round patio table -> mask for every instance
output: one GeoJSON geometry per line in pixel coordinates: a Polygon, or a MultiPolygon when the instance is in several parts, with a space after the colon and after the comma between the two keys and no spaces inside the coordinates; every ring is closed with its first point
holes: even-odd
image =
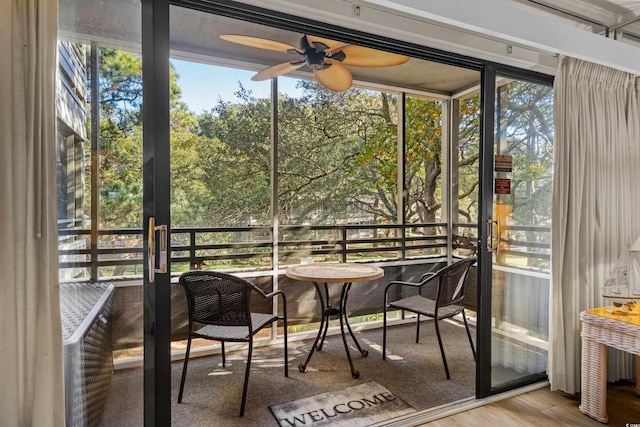
{"type": "Polygon", "coordinates": [[[368,357],[368,352],[362,349],[349,324],[346,307],[349,291],[353,282],[367,281],[383,277],[384,272],[381,268],[365,264],[349,263],[340,263],[334,264],[330,263],[316,264],[303,264],[288,268],[285,273],[289,277],[296,280],[313,282],[321,304],[322,315],[321,322],[316,338],[306,361],[298,366],[299,372],[304,372],[315,350],[321,351],[327,333],[330,316],[339,315],[341,333],[353,379],[359,378],[359,372],[354,367],[347,341],[344,327],[345,323],[356,346],[363,357],[368,357]],[[329,283],[342,284],[338,308],[331,305],[329,295],[329,283]],[[323,284],[325,298],[323,294],[321,284],[323,284]]]}

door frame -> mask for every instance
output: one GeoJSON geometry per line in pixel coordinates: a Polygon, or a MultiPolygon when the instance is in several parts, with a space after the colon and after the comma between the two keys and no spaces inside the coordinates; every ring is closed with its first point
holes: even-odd
{"type": "Polygon", "coordinates": [[[494,64],[487,64],[482,71],[481,80],[481,92],[480,107],[481,111],[480,124],[479,194],[478,227],[478,261],[476,341],[476,398],[483,398],[492,394],[491,385],[491,333],[492,261],[491,253],[487,251],[488,243],[488,221],[493,218],[493,153],[495,121],[495,104],[496,68],[494,64]]]}
{"type": "Polygon", "coordinates": [[[479,175],[479,206],[478,247],[477,338],[476,385],[476,398],[483,398],[542,381],[547,378],[547,374],[531,375],[501,387],[492,387],[491,380],[492,370],[491,363],[492,357],[491,350],[492,328],[492,295],[493,291],[492,280],[492,252],[488,251],[489,241],[489,221],[494,219],[494,164],[496,96],[496,80],[498,76],[549,86],[553,86],[553,76],[488,62],[482,71],[481,84],[481,125],[479,175]]]}
{"type": "MultiPolygon", "coordinates": [[[[491,284],[492,264],[491,255],[487,250],[488,237],[487,222],[493,218],[493,155],[496,74],[552,85],[553,76],[497,64],[491,62],[337,26],[254,6],[221,0],[202,1],[194,0],[142,0],[143,91],[144,95],[143,112],[143,229],[146,237],[150,217],[154,217],[157,224],[170,224],[170,118],[169,114],[170,4],[294,31],[314,31],[330,38],[347,38],[364,46],[380,48],[415,57],[481,71],[481,117],[479,189],[478,268],[476,397],[481,398],[542,380],[538,377],[497,389],[491,389],[491,284]]],[[[170,262],[166,273],[155,274],[155,284],[149,283],[148,245],[145,237],[144,250],[144,420],[146,426],[169,426],[171,422],[171,367],[170,344],[171,335],[170,302],[170,262]]],[[[167,237],[170,242],[170,227],[167,237]]]]}
{"type": "MultiPolygon", "coordinates": [[[[144,271],[143,294],[144,368],[144,426],[171,426],[171,364],[170,343],[171,339],[170,272],[170,262],[167,256],[167,272],[154,274],[155,265],[149,265],[149,241],[147,236],[156,230],[149,230],[149,220],[154,217],[156,224],[170,224],[170,121],[169,36],[169,0],[142,0],[142,24],[143,126],[143,242],[144,271]],[[155,276],[152,284],[149,274],[155,276]]],[[[168,227],[166,240],[170,243],[170,227],[168,227]]]]}

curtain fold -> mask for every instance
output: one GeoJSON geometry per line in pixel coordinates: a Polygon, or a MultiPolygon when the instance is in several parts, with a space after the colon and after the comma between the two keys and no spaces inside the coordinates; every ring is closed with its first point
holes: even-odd
{"type": "MultiPolygon", "coordinates": [[[[554,100],[555,146],[552,230],[552,266],[551,325],[558,325],[551,330],[549,374],[551,389],[573,393],[580,392],[581,346],[579,313],[586,309],[604,305],[602,287],[619,257],[627,251],[629,246],[640,233],[640,176],[638,92],[634,75],[607,67],[571,58],[563,57],[560,61],[554,84],[554,100]]],[[[631,356],[616,351],[611,353],[608,375],[610,381],[633,377],[631,356]]]]}
{"type": "Polygon", "coordinates": [[[56,206],[55,107],[55,80],[57,65],[57,26],[58,0],[8,0],[0,3],[0,57],[4,59],[0,71],[0,220],[0,267],[3,277],[0,293],[1,340],[0,345],[0,423],[4,426],[64,426],[64,406],[62,340],[59,300],[56,206]]]}

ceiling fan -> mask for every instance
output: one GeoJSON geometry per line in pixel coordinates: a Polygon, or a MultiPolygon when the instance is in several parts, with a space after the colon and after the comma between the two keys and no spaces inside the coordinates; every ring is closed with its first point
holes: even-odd
{"type": "Polygon", "coordinates": [[[252,77],[253,81],[267,80],[293,71],[304,66],[310,68],[318,82],[332,91],[344,91],[352,86],[352,75],[344,65],[364,67],[381,67],[399,65],[408,61],[410,57],[364,47],[307,35],[301,36],[299,48],[288,44],[272,40],[249,36],[228,34],[230,35],[220,35],[221,39],[242,45],[281,52],[294,53],[303,57],[298,60],[281,63],[264,69],[252,77]]]}

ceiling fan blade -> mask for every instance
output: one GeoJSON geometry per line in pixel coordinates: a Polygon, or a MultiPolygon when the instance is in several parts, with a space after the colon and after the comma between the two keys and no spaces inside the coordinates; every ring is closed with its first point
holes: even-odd
{"type": "Polygon", "coordinates": [[[272,40],[254,37],[239,35],[234,35],[230,34],[228,35],[224,34],[219,36],[220,38],[227,41],[247,46],[282,52],[289,52],[294,51],[299,53],[303,53],[301,49],[287,44],[272,40]]]}
{"type": "Polygon", "coordinates": [[[346,45],[346,43],[318,37],[309,35],[306,35],[308,43],[313,46],[315,42],[321,43],[326,46],[329,50],[333,50],[337,49],[346,45]]]}
{"type": "Polygon", "coordinates": [[[297,61],[295,62],[287,62],[275,65],[262,70],[253,76],[251,80],[255,81],[259,81],[266,80],[288,73],[297,69],[304,65],[304,61],[297,61]]]}
{"type": "Polygon", "coordinates": [[[324,69],[314,70],[314,74],[318,82],[327,88],[333,91],[340,92],[349,89],[352,85],[352,74],[341,64],[334,61],[326,61],[326,64],[332,65],[324,69]]]}
{"type": "Polygon", "coordinates": [[[347,57],[342,61],[342,64],[347,65],[365,67],[379,67],[399,65],[406,63],[410,58],[406,56],[387,52],[355,45],[347,45],[340,49],[347,57]]]}

